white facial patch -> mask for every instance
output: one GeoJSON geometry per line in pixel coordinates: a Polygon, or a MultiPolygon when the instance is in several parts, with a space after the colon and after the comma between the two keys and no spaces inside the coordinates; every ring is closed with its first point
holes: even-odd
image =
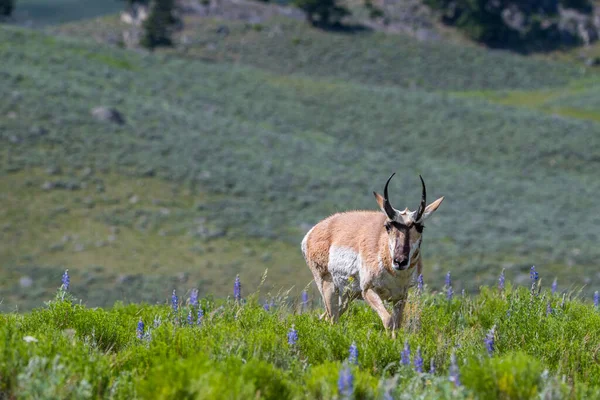
{"type": "Polygon", "coordinates": [[[409,263],[412,258],[416,250],[420,249],[421,239],[420,237],[416,242],[411,245],[410,249],[409,258],[409,263]]]}

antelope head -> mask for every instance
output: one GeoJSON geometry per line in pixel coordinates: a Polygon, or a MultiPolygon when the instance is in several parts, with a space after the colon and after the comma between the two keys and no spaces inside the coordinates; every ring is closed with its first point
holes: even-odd
{"type": "Polygon", "coordinates": [[[388,193],[388,186],[390,181],[395,174],[394,172],[386,182],[383,196],[373,191],[377,202],[382,212],[387,216],[384,226],[388,236],[389,249],[392,262],[392,267],[396,270],[405,270],[411,267],[411,261],[416,261],[419,256],[419,252],[422,240],[425,220],[435,212],[442,202],[444,197],[439,198],[429,205],[426,205],[426,190],[425,183],[419,174],[422,186],[422,195],[419,207],[416,211],[411,211],[406,207],[402,212],[396,209],[390,204],[388,193]]]}

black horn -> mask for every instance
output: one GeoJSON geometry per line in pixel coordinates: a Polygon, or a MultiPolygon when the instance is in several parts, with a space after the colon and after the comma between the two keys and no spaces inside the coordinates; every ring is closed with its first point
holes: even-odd
{"type": "Polygon", "coordinates": [[[425,184],[421,175],[419,175],[422,185],[422,196],[420,205],[415,218],[415,222],[418,222],[422,217],[425,210],[426,204],[426,189],[425,184]]]}
{"type": "Polygon", "coordinates": [[[385,185],[384,190],[384,209],[389,219],[394,220],[396,216],[396,211],[391,205],[389,200],[388,191],[388,186],[390,181],[395,174],[396,173],[392,173],[392,174],[388,179],[385,185]]]}

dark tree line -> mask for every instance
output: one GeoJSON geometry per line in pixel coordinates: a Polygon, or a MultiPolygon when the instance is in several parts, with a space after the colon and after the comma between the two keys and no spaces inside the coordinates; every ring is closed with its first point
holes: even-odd
{"type": "Polygon", "coordinates": [[[440,11],[442,22],[456,27],[475,40],[493,46],[504,47],[529,42],[541,42],[555,40],[560,36],[555,20],[559,11],[559,7],[574,9],[583,13],[589,13],[594,9],[590,0],[441,0],[423,0],[426,4],[435,9],[440,11]]]}

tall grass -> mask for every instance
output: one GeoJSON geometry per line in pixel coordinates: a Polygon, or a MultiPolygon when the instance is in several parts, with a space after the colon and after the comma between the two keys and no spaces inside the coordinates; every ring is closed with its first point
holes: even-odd
{"type": "Polygon", "coordinates": [[[115,306],[109,309],[91,309],[80,304],[63,285],[53,300],[27,314],[0,314],[0,391],[5,397],[32,398],[263,398],[267,399],[308,398],[443,398],[528,399],[589,398],[600,394],[600,369],[597,358],[600,341],[600,313],[590,302],[544,290],[537,284],[530,288],[514,287],[507,281],[504,289],[483,287],[478,295],[447,298],[446,294],[428,291],[412,292],[404,324],[395,340],[384,329],[376,314],[364,304],[354,303],[336,326],[319,319],[321,307],[301,307],[299,299],[257,291],[247,295],[243,285],[239,300],[230,297],[222,300],[173,298],[163,305],[136,304],[115,306]],[[423,362],[423,372],[417,372],[415,366],[417,351],[423,362]],[[293,328],[296,341],[289,336],[293,328]]]}

